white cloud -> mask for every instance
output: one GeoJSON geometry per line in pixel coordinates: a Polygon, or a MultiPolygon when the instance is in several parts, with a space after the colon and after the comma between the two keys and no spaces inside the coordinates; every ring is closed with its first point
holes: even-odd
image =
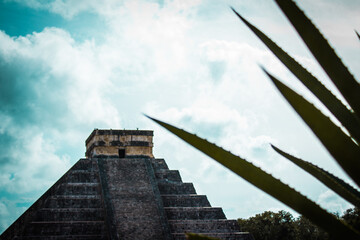
{"type": "Polygon", "coordinates": [[[14,125],[8,125],[5,134],[10,136],[13,140],[6,143],[5,147],[7,147],[6,151],[4,151],[1,157],[10,159],[10,162],[6,163],[2,162],[2,168],[0,174],[0,189],[1,189],[13,194],[24,194],[35,191],[42,190],[51,186],[56,179],[57,179],[71,166],[69,156],[65,155],[60,156],[56,155],[56,148],[51,139],[45,139],[41,131],[36,127],[27,127],[19,128],[14,125]]]}
{"type": "Polygon", "coordinates": [[[117,5],[116,2],[120,1],[106,0],[101,2],[92,0],[80,0],[76,1],[60,0],[49,1],[29,0],[24,1],[18,0],[12,0],[14,1],[27,6],[34,9],[41,10],[47,10],[53,13],[58,14],[65,18],[70,19],[76,15],[84,11],[93,11],[96,9],[100,9],[102,8],[107,9],[117,5]]]}
{"type": "Polygon", "coordinates": [[[0,213],[2,216],[10,214],[9,213],[7,209],[6,205],[1,202],[0,203],[0,213]]]}
{"type": "Polygon", "coordinates": [[[42,79],[38,79],[36,90],[40,94],[49,94],[48,91],[52,91],[51,95],[53,95],[64,101],[67,106],[78,121],[91,123],[100,122],[106,122],[110,125],[119,125],[119,119],[115,109],[105,96],[111,84],[109,81],[109,72],[102,67],[107,63],[98,62],[95,46],[90,42],[85,42],[82,44],[77,44],[66,31],[55,28],[46,28],[44,31],[23,37],[15,38],[10,38],[6,34],[2,33],[0,41],[5,43],[0,50],[3,57],[9,61],[15,61],[18,59],[25,61],[33,61],[35,70],[45,66],[47,72],[42,73],[42,79]],[[85,116],[93,113],[96,108],[96,113],[90,118],[85,116]],[[50,89],[53,85],[61,87],[56,89],[50,89]]]}
{"type": "MultiPolygon", "coordinates": [[[[148,1],[53,1],[49,3],[34,0],[25,3],[36,9],[45,9],[69,19],[83,12],[94,12],[106,20],[109,28],[97,30],[105,37],[102,44],[89,40],[79,43],[65,29],[47,28],[40,32],[13,39],[0,31],[0,56],[9,65],[21,63],[20,78],[24,78],[20,84],[31,78],[31,84],[25,85],[35,92],[25,109],[30,109],[37,123],[24,126],[15,122],[15,116],[0,112],[0,134],[7,133],[16,139],[16,145],[9,156],[16,160],[0,172],[1,186],[11,192],[19,192],[45,189],[73,163],[82,156],[72,154],[69,149],[83,147],[84,140],[93,128],[129,128],[144,127],[155,130],[155,151],[157,157],[165,157],[171,168],[181,170],[184,181],[193,181],[199,193],[208,194],[215,204],[232,210],[228,217],[239,217],[268,209],[279,209],[284,207],[222,167],[141,116],[141,111],[197,133],[243,157],[298,188],[316,200],[325,187],[311,184],[312,179],[278,156],[270,148],[269,143],[277,144],[286,150],[301,154],[305,158],[332,169],[337,168],[323,149],[318,150],[319,144],[270,83],[257,64],[261,64],[293,87],[303,91],[281,64],[253,37],[248,29],[244,30],[236,17],[224,12],[209,24],[197,15],[202,1],[165,1],[164,6],[148,1]],[[217,32],[224,32],[223,26],[229,29],[229,33],[222,35],[217,32]],[[219,66],[216,74],[211,70],[219,66]],[[19,132],[25,127],[25,135],[19,132]],[[21,153],[16,148],[25,149],[21,153]]],[[[276,18],[268,21],[267,26],[273,26],[266,32],[282,33],[282,41],[288,42],[293,50],[291,37],[283,36],[284,24],[278,26],[276,18]]],[[[312,59],[295,51],[297,58],[312,70],[317,70],[312,59]]],[[[339,200],[321,197],[319,202],[332,210],[339,200]]],[[[30,90],[24,88],[15,95],[19,95],[30,90]]]]}
{"type": "MultiPolygon", "coordinates": [[[[47,10],[53,13],[58,14],[65,18],[70,20],[75,16],[83,12],[93,12],[102,15],[106,17],[110,17],[114,18],[114,16],[122,12],[123,12],[122,8],[127,8],[128,6],[132,6],[136,7],[135,12],[138,16],[140,12],[142,14],[140,15],[147,14],[150,9],[156,9],[160,8],[160,4],[155,1],[149,1],[135,0],[129,1],[107,0],[100,1],[92,0],[79,0],[75,1],[67,0],[55,0],[46,2],[38,0],[28,0],[24,1],[16,0],[11,0],[27,6],[31,8],[36,9],[47,10]]],[[[185,11],[193,8],[201,3],[201,0],[192,1],[186,0],[165,0],[163,4],[169,9],[171,9],[172,13],[177,13],[185,10],[185,11]]]]}
{"type": "Polygon", "coordinates": [[[317,203],[321,206],[327,209],[331,212],[335,213],[339,213],[340,215],[347,209],[354,206],[351,205],[347,202],[343,200],[340,200],[338,196],[333,192],[330,190],[328,190],[323,192],[318,196],[317,203]]]}
{"type": "MultiPolygon", "coordinates": [[[[120,117],[115,106],[107,96],[112,84],[109,80],[109,73],[101,67],[104,63],[98,61],[95,45],[90,42],[76,43],[66,31],[55,28],[46,28],[42,32],[16,38],[11,38],[1,31],[0,38],[1,44],[0,53],[4,68],[11,65],[10,76],[5,71],[1,81],[11,87],[8,92],[13,100],[8,101],[1,110],[2,134],[13,140],[7,142],[2,153],[3,164],[5,164],[0,173],[1,182],[0,188],[10,193],[22,194],[46,189],[69,168],[75,159],[70,159],[68,152],[59,152],[61,146],[74,142],[74,137],[66,132],[75,132],[77,127],[92,128],[97,125],[120,127],[120,117]],[[19,114],[12,109],[20,108],[19,114]]],[[[84,139],[76,139],[75,144],[83,143],[84,139]]]]}
{"type": "Polygon", "coordinates": [[[3,227],[7,226],[11,223],[8,220],[8,218],[10,214],[10,213],[6,204],[4,200],[4,203],[2,198],[0,201],[0,216],[2,216],[2,218],[0,220],[0,228],[3,227]]]}

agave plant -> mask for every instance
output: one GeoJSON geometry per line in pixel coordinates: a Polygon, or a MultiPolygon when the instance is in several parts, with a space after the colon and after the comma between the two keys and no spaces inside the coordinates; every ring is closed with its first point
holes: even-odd
{"type": "MultiPolygon", "coordinates": [[[[346,67],[320,32],[292,0],[275,0],[277,4],[296,30],[322,68],[337,88],[346,101],[348,107],[342,102],[316,78],[261,31],[249,22],[233,9],[234,12],[270,50],[295,76],[303,84],[316,96],[340,123],[342,127],[336,125],[316,107],[275,77],[264,68],[263,70],[284,97],[309,127],[340,166],[355,183],[360,187],[360,85],[346,67]]],[[[182,139],[229,169],[255,186],[282,202],[325,230],[336,239],[360,239],[360,233],[297,191],[246,160],[229,152],[206,140],[169,124],[150,117],[148,117],[182,139]]],[[[315,165],[291,155],[272,145],[274,150],[316,178],[343,198],[355,206],[360,208],[360,192],[356,189],[341,179],[315,165]]],[[[196,239],[196,235],[188,235],[189,239],[196,239]]]]}

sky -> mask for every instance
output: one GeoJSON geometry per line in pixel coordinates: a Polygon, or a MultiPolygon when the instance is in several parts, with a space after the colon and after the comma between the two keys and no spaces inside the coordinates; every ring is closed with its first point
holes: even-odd
{"type": "MultiPolygon", "coordinates": [[[[76,0],[0,0],[0,232],[4,231],[17,218],[78,160],[84,157],[86,139],[94,128],[131,129],[154,129],[154,156],[165,159],[170,169],[179,169],[184,182],[193,182],[198,194],[206,194],[212,206],[221,206],[229,219],[247,218],[264,211],[286,210],[297,216],[295,212],[180,140],[145,117],[143,113],[185,129],[211,141],[250,161],[296,189],[329,211],[341,213],[352,206],[316,180],[274,152],[270,147],[271,143],[301,158],[312,162],[353,184],[274,87],[259,67],[263,66],[328,114],[324,109],[233,13],[230,6],[262,30],[319,78],[335,93],[338,93],[313,58],[274,1],[262,0],[247,1],[243,0],[76,0]]],[[[320,29],[357,79],[360,79],[360,47],[354,29],[360,30],[360,2],[356,0],[304,0],[296,2],[320,29]]]]}

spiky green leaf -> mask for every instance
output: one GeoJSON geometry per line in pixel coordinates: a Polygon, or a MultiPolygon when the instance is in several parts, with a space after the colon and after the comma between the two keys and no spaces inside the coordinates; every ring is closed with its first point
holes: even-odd
{"type": "Polygon", "coordinates": [[[360,234],[326,211],[303,195],[274,177],[244,159],[229,152],[204,139],[200,138],[195,135],[153,118],[148,117],[171,132],[191,145],[204,153],[252,184],[285,204],[306,217],[316,224],[336,237],[340,237],[350,239],[358,239],[360,234]]]}
{"type": "Polygon", "coordinates": [[[312,175],[328,187],[345,199],[354,205],[360,208],[360,192],[344,181],[323,169],[311,163],[293,156],[283,151],[275,146],[271,145],[273,149],[281,155],[289,160],[304,170],[312,175]]]}
{"type": "Polygon", "coordinates": [[[349,132],[352,137],[360,144],[360,122],[356,115],[347,109],[347,107],[335,96],[316,78],[308,71],[303,67],[295,60],[283,50],[274,42],[262,32],[257,28],[249,22],[233,9],[234,13],[235,13],[274,54],[307,88],[324,104],[341,123],[349,132]]]}
{"type": "Polygon", "coordinates": [[[356,114],[359,119],[360,117],[360,85],[346,67],[330,45],[320,32],[314,25],[297,6],[292,0],[277,0],[275,1],[289,20],[314,56],[327,74],[336,86],[352,108],[356,114]]]}
{"type": "Polygon", "coordinates": [[[360,187],[360,147],[326,116],[322,114],[319,110],[301,96],[278,80],[264,69],[263,69],[281,93],[300,116],[311,129],[329,152],[339,164],[356,183],[360,187]]]}

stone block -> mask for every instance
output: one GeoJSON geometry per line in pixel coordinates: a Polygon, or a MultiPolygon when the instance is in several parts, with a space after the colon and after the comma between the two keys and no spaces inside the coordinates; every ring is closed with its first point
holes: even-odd
{"type": "Polygon", "coordinates": [[[62,183],[59,187],[56,192],[59,195],[97,195],[101,192],[100,185],[99,183],[62,183]]]}
{"type": "Polygon", "coordinates": [[[158,182],[182,182],[182,180],[179,171],[175,170],[170,170],[163,169],[155,171],[155,175],[158,182]]]}
{"type": "Polygon", "coordinates": [[[214,219],[216,220],[169,220],[169,223],[171,231],[175,233],[183,233],[187,232],[200,233],[224,233],[239,232],[240,230],[239,225],[236,220],[218,219],[214,219]]]}
{"type": "Polygon", "coordinates": [[[26,228],[24,232],[24,236],[45,236],[68,235],[73,236],[80,235],[106,235],[106,230],[104,221],[91,222],[87,221],[80,221],[76,222],[72,221],[55,221],[53,222],[31,222],[26,228]]]}
{"type": "Polygon", "coordinates": [[[162,195],[167,195],[172,194],[176,195],[183,194],[196,194],[196,192],[194,187],[192,183],[187,183],[169,182],[159,182],[158,185],[159,190],[162,195]]]}
{"type": "Polygon", "coordinates": [[[221,208],[207,207],[165,207],[166,215],[167,213],[167,218],[170,220],[196,220],[200,219],[204,220],[215,219],[226,219],[226,218],[221,208]]]}
{"type": "Polygon", "coordinates": [[[155,172],[161,169],[168,169],[168,167],[164,159],[152,159],[149,161],[151,161],[153,168],[155,171],[155,172]]]}
{"type": "Polygon", "coordinates": [[[164,207],[209,207],[211,206],[206,196],[204,195],[188,194],[184,194],[186,195],[162,195],[162,198],[164,207]]]}
{"type": "Polygon", "coordinates": [[[44,208],[39,210],[37,214],[36,221],[103,221],[105,216],[104,217],[104,213],[103,209],[97,208],[44,208]]]}
{"type": "Polygon", "coordinates": [[[56,196],[51,196],[47,201],[45,205],[45,208],[98,208],[102,207],[102,204],[101,195],[79,195],[81,196],[75,195],[54,195],[56,196]]]}

